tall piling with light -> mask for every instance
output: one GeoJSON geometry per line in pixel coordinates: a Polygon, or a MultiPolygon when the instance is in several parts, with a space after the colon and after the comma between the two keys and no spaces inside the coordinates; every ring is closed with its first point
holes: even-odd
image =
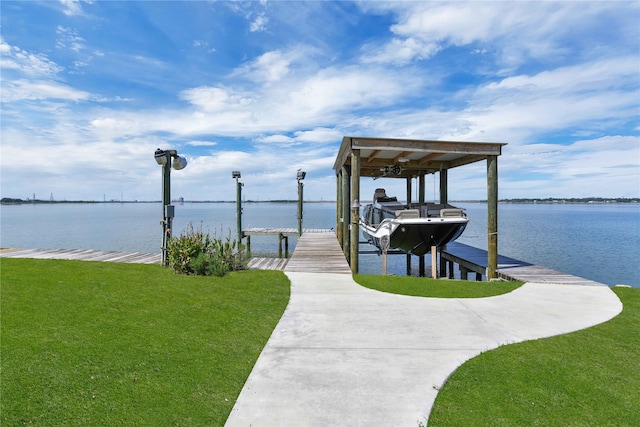
{"type": "Polygon", "coordinates": [[[302,181],[306,177],[306,172],[298,170],[297,174],[298,194],[297,218],[298,222],[298,236],[302,235],[303,211],[303,185],[302,181]]]}
{"type": "Polygon", "coordinates": [[[161,225],[163,229],[162,244],[161,248],[162,254],[162,265],[167,266],[168,264],[167,250],[168,242],[171,237],[172,229],[172,222],[175,212],[174,207],[171,203],[171,193],[170,180],[171,168],[178,170],[184,169],[187,165],[187,158],[178,155],[176,150],[162,150],[159,148],[154,152],[154,157],[158,165],[162,166],[163,173],[162,190],[162,218],[161,225]]]}
{"type": "Polygon", "coordinates": [[[239,180],[241,177],[241,171],[237,170],[232,171],[232,178],[236,180],[236,219],[237,241],[238,245],[241,244],[243,235],[242,228],[242,209],[241,200],[242,188],[243,184],[239,180]]]}

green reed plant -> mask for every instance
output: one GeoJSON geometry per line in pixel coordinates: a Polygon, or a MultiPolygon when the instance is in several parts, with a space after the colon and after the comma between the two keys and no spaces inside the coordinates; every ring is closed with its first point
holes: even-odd
{"type": "Polygon", "coordinates": [[[246,267],[247,259],[245,246],[230,237],[231,233],[225,238],[220,238],[215,235],[211,236],[208,232],[205,233],[201,224],[197,228],[190,222],[184,232],[178,237],[173,237],[169,240],[167,248],[169,267],[179,274],[212,276],[223,276],[230,271],[242,270],[246,267]]]}

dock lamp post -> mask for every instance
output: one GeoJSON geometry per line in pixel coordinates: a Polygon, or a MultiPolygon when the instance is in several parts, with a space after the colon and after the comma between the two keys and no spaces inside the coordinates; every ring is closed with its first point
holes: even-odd
{"type": "Polygon", "coordinates": [[[187,158],[178,155],[176,150],[162,150],[158,148],[154,153],[154,157],[157,163],[162,166],[163,175],[162,192],[162,217],[161,226],[163,227],[162,248],[162,265],[168,266],[167,251],[167,247],[171,234],[172,220],[175,215],[175,210],[173,205],[171,205],[171,197],[170,178],[171,168],[178,170],[184,169],[187,165],[187,158]]]}
{"type": "Polygon", "coordinates": [[[242,228],[242,222],[241,218],[242,214],[241,200],[241,196],[243,183],[239,182],[239,180],[241,177],[241,171],[237,170],[232,171],[232,178],[236,180],[236,203],[237,207],[236,211],[237,225],[237,241],[238,245],[241,244],[243,235],[242,228]]]}
{"type": "Polygon", "coordinates": [[[303,209],[303,185],[302,181],[306,177],[306,172],[299,170],[297,171],[298,193],[298,208],[297,212],[298,226],[298,235],[301,236],[302,234],[303,209]]]}

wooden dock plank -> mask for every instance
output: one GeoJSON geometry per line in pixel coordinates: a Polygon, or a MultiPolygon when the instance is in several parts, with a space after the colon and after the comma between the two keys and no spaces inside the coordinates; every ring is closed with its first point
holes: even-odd
{"type": "Polygon", "coordinates": [[[92,250],[72,249],[20,249],[11,248],[0,250],[0,257],[11,258],[59,259],[72,260],[111,262],[146,264],[160,264],[161,260],[161,254],[115,251],[92,250]]]}
{"type": "Polygon", "coordinates": [[[263,270],[278,270],[283,271],[288,262],[288,258],[275,258],[257,257],[253,257],[249,259],[247,266],[248,269],[263,270]]]}
{"type": "MultiPolygon", "coordinates": [[[[504,256],[499,255],[497,273],[498,277],[509,280],[528,282],[562,284],[597,286],[606,286],[606,285],[587,279],[558,271],[545,267],[528,263],[504,256]]],[[[457,242],[451,242],[442,250],[441,255],[446,260],[457,263],[462,267],[475,272],[486,276],[486,270],[488,266],[488,258],[487,251],[457,242]]]]}
{"type": "Polygon", "coordinates": [[[321,233],[305,233],[299,238],[295,249],[285,269],[285,272],[301,272],[328,273],[351,274],[351,270],[345,258],[334,232],[323,232],[321,233]]]}
{"type": "MultiPolygon", "coordinates": [[[[267,227],[265,228],[247,228],[242,230],[244,236],[264,236],[281,235],[289,237],[290,236],[298,236],[298,228],[276,228],[278,227],[271,228],[267,227]]],[[[303,229],[303,234],[333,233],[333,230],[329,229],[303,229]]]]}

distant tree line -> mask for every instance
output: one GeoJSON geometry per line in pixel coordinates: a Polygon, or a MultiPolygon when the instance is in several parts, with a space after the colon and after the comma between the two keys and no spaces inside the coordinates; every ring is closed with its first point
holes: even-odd
{"type": "Polygon", "coordinates": [[[640,203],[640,198],[613,198],[591,197],[585,198],[525,198],[501,199],[500,202],[505,203],[525,203],[530,204],[530,203],[553,204],[563,203],[572,204],[593,204],[616,203],[640,203]]]}

